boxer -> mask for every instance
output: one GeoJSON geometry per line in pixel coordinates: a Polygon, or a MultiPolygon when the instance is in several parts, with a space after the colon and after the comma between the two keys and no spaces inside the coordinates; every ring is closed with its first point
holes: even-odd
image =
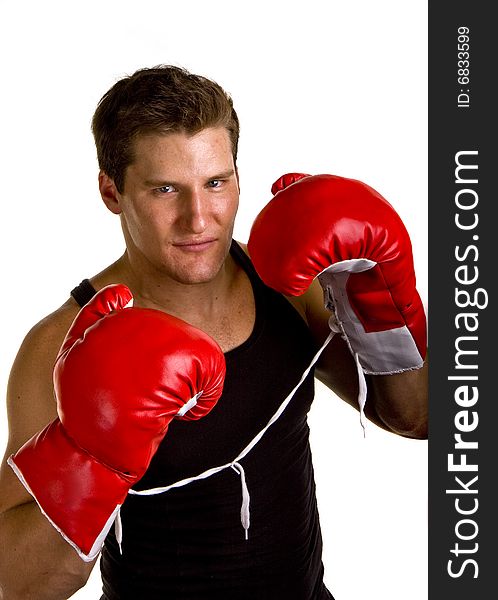
{"type": "Polygon", "coordinates": [[[101,98],[91,122],[99,165],[99,190],[105,207],[120,221],[126,251],[98,274],[84,274],[65,301],[28,331],[12,367],[8,389],[9,440],[0,472],[0,586],[6,598],[66,599],[84,586],[97,560],[102,574],[102,600],[184,598],[329,600],[333,597],[324,582],[321,535],[307,417],[313,401],[315,377],[356,410],[361,392],[357,375],[364,377],[364,414],[371,422],[397,435],[421,440],[427,437],[427,376],[424,335],[425,319],[416,292],[410,246],[406,231],[391,206],[367,185],[335,176],[283,176],[254,224],[247,248],[232,238],[239,197],[237,158],[239,123],[231,98],[217,83],[178,67],[166,65],[140,70],[117,81],[101,98]]]}

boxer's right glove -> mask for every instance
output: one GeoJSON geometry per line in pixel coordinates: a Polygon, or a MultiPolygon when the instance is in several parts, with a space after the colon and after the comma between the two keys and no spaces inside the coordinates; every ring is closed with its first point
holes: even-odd
{"type": "Polygon", "coordinates": [[[158,310],[125,307],[133,296],[125,285],[112,285],[101,290],[78,314],[65,338],[54,368],[54,386],[59,416],[9,458],[8,462],[49,520],[85,561],[90,561],[96,556],[129,490],[144,474],[172,419],[176,417],[187,419],[199,419],[211,410],[221,395],[225,376],[225,358],[217,343],[204,333],[181,320],[158,310]]]}

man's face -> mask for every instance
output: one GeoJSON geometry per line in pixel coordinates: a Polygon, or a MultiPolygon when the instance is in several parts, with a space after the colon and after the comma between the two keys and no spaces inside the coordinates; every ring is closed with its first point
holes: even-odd
{"type": "Polygon", "coordinates": [[[197,284],[212,281],[220,271],[229,251],[239,196],[238,180],[228,133],[223,127],[205,129],[194,135],[180,133],[141,136],[136,140],[134,148],[135,160],[126,170],[123,194],[117,194],[128,252],[144,264],[144,260],[161,274],[183,284],[197,284]]]}

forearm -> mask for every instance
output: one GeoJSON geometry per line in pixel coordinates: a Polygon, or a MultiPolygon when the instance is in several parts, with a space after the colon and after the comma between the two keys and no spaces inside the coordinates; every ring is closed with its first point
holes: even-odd
{"type": "Polygon", "coordinates": [[[368,416],[367,407],[385,426],[389,430],[398,435],[418,439],[426,439],[428,434],[428,365],[426,360],[424,366],[419,369],[415,369],[392,375],[369,376],[369,394],[365,408],[368,416]]]}
{"type": "MultiPolygon", "coordinates": [[[[421,439],[427,438],[428,386],[427,360],[424,367],[393,375],[366,375],[368,393],[364,409],[365,415],[372,423],[389,432],[406,437],[421,439]]],[[[358,375],[349,350],[340,336],[335,336],[325,350],[317,365],[315,373],[318,379],[328,387],[339,397],[359,411],[358,398],[359,389],[358,375]]]]}
{"type": "Polygon", "coordinates": [[[2,541],[0,553],[0,600],[65,600],[85,585],[94,563],[86,563],[80,559],[75,551],[62,537],[42,514],[35,502],[31,502],[9,509],[0,515],[0,537],[2,541]]]}

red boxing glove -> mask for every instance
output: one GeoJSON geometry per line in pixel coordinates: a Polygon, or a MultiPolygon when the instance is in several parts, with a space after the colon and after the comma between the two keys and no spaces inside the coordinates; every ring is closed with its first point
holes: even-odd
{"type": "Polygon", "coordinates": [[[422,367],[426,352],[426,322],[424,310],[417,290],[410,239],[405,227],[395,210],[378,192],[360,181],[329,175],[286,174],[272,186],[273,198],[257,217],[252,227],[248,244],[250,256],[261,279],[269,286],[286,295],[302,295],[317,276],[324,291],[325,306],[334,312],[338,326],[364,371],[373,374],[389,374],[422,367]]]}
{"type": "Polygon", "coordinates": [[[8,461],[29,492],[33,495],[44,514],[85,561],[91,560],[97,555],[130,487],[142,478],[173,417],[195,420],[206,415],[221,396],[225,374],[225,358],[217,343],[206,334],[181,320],[158,310],[124,307],[133,297],[125,285],[111,285],[103,289],[80,310],[65,338],[54,368],[54,386],[59,417],[22,446],[8,461]]]}

